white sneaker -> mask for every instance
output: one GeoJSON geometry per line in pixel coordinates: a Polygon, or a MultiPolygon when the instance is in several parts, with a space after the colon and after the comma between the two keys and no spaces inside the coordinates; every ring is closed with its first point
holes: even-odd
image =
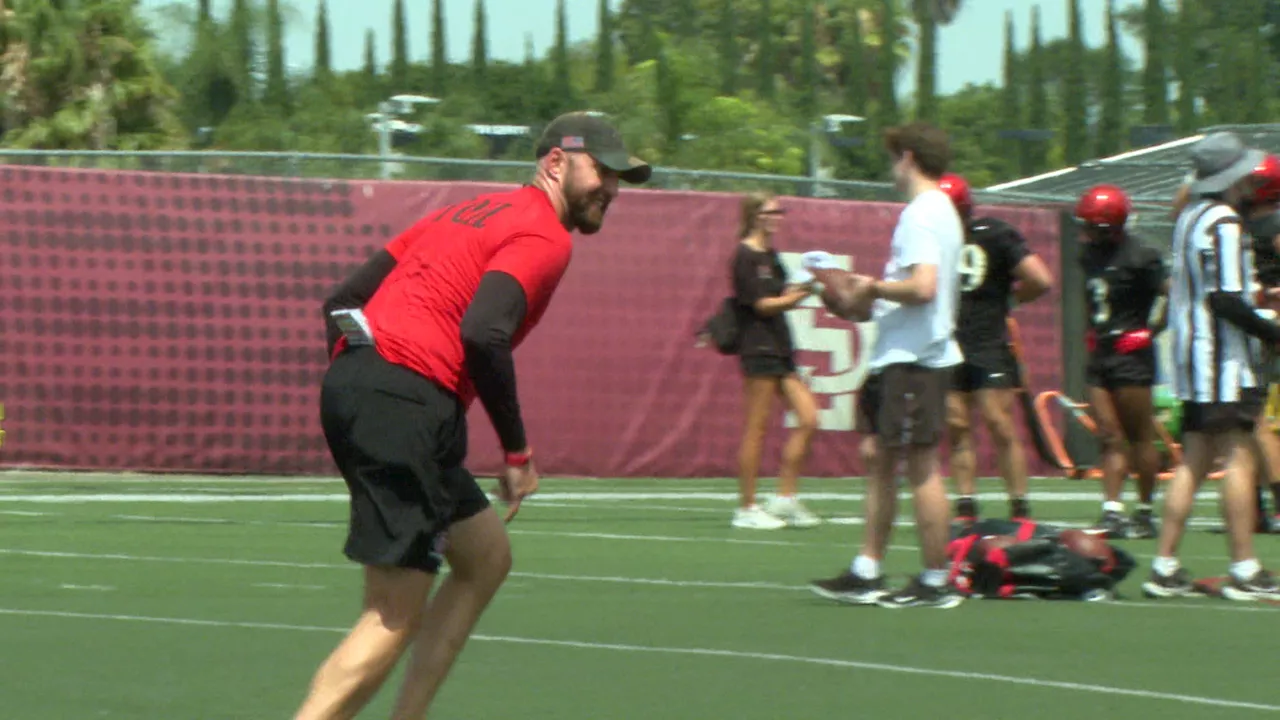
{"type": "Polygon", "coordinates": [[[788,525],[785,521],[766,512],[756,505],[745,508],[738,508],[735,512],[731,527],[742,529],[771,530],[782,529],[788,525]]]}
{"type": "Polygon", "coordinates": [[[808,509],[794,497],[774,496],[765,507],[768,513],[784,521],[788,526],[796,528],[811,528],[822,524],[822,519],[808,509]]]}

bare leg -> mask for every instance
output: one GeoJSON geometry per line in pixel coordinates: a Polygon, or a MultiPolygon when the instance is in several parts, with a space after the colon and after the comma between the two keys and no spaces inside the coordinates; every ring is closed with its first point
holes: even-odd
{"type": "Polygon", "coordinates": [[[1233,563],[1255,558],[1253,539],[1257,513],[1254,491],[1254,481],[1256,470],[1254,453],[1250,450],[1250,437],[1242,432],[1233,432],[1225,436],[1222,450],[1229,455],[1225,474],[1221,484],[1223,513],[1228,535],[1228,545],[1233,563]]]}
{"type": "Polygon", "coordinates": [[[436,576],[413,570],[383,567],[365,567],[364,611],[352,630],[320,667],[312,682],[309,694],[295,715],[295,720],[344,720],[355,717],[377,692],[418,630],[426,599],[436,576]]]}
{"type": "Polygon", "coordinates": [[[426,608],[402,688],[392,715],[392,720],[418,720],[425,717],[428,708],[468,639],[476,623],[504,581],[512,565],[511,548],[503,523],[491,507],[450,527],[447,556],[450,572],[426,608]]]}
{"type": "Polygon", "coordinates": [[[816,402],[808,387],[792,374],[782,379],[779,389],[791,409],[795,414],[798,422],[783,448],[779,476],[779,496],[791,497],[797,494],[800,474],[807,459],[813,438],[818,426],[818,410],[816,402]]]}
{"type": "Polygon", "coordinates": [[[866,528],[861,554],[877,561],[882,560],[886,554],[897,509],[897,494],[894,480],[897,464],[897,455],[893,449],[883,447],[878,438],[870,437],[863,440],[864,457],[869,456],[869,475],[866,486],[865,512],[866,528]]]}
{"type": "Polygon", "coordinates": [[[1183,434],[1183,463],[1176,468],[1174,476],[1167,484],[1164,494],[1163,521],[1159,537],[1157,556],[1167,558],[1176,557],[1194,501],[1195,496],[1201,484],[1210,471],[1216,455],[1217,445],[1216,436],[1198,432],[1183,434]]]}
{"type": "Polygon", "coordinates": [[[743,434],[739,455],[739,481],[740,507],[749,508],[755,504],[761,458],[774,396],[778,385],[778,379],[774,377],[746,377],[744,387],[746,414],[743,434]]]}
{"type": "Polygon", "coordinates": [[[1100,442],[1102,446],[1102,462],[1104,498],[1107,502],[1122,503],[1124,481],[1127,474],[1127,446],[1111,393],[1103,388],[1091,387],[1089,391],[1091,405],[1098,429],[1100,442]]]}
{"type": "Polygon", "coordinates": [[[907,477],[913,489],[916,522],[925,570],[944,570],[947,566],[947,547],[949,539],[949,511],[945,484],[941,477],[937,446],[911,447],[907,452],[907,477]]]}
{"type": "Polygon", "coordinates": [[[1129,446],[1131,465],[1137,475],[1139,501],[1145,505],[1152,505],[1160,460],[1155,443],[1154,409],[1150,387],[1130,386],[1117,389],[1113,396],[1118,418],[1129,446]]]}
{"type": "Polygon", "coordinates": [[[977,392],[978,406],[986,424],[996,450],[998,463],[1011,503],[1015,501],[1025,501],[1029,488],[1026,456],[1016,430],[1013,412],[1015,391],[1011,389],[990,389],[977,392]]]}
{"type": "Polygon", "coordinates": [[[962,498],[972,498],[976,493],[976,455],[973,444],[971,417],[973,395],[968,393],[950,392],[947,398],[947,419],[950,450],[949,462],[952,477],[955,483],[957,492],[962,498]]]}

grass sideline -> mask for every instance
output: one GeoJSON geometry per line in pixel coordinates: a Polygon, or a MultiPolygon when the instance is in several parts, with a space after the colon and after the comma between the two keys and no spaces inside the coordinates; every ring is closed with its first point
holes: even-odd
{"type": "MultiPolygon", "coordinates": [[[[855,479],[809,481],[815,511],[837,521],[809,531],[750,532],[730,530],[732,480],[549,480],[512,525],[516,572],[483,621],[431,715],[441,719],[519,715],[523,718],[737,718],[818,717],[835,713],[881,717],[945,716],[953,720],[1032,715],[1049,720],[1095,715],[1221,718],[1280,713],[1268,641],[1276,607],[1210,600],[1158,603],[1142,600],[1136,590],[1154,547],[1150,541],[1124,543],[1141,560],[1119,603],[971,602],[953,611],[892,611],[834,606],[807,593],[804,584],[845,565],[860,535],[861,483],[855,479]]],[[[208,718],[289,717],[316,666],[352,620],[359,601],[359,572],[340,555],[346,509],[340,480],[0,473],[0,637],[5,637],[5,718],[121,717],[208,718]]],[[[1042,479],[1033,483],[1033,510],[1044,520],[1084,525],[1098,515],[1097,484],[1042,479]]],[[[1197,530],[1186,539],[1185,563],[1200,576],[1224,572],[1224,538],[1197,530]]],[[[918,567],[914,533],[904,521],[896,532],[887,570],[900,576],[918,567]]],[[[1209,486],[1196,507],[1197,526],[1216,526],[1216,492],[1209,486]]],[[[1280,537],[1259,537],[1263,561],[1280,567],[1280,537]]],[[[984,511],[1003,512],[998,482],[984,481],[984,511]]],[[[392,693],[384,691],[365,717],[386,716],[392,693]]]]}

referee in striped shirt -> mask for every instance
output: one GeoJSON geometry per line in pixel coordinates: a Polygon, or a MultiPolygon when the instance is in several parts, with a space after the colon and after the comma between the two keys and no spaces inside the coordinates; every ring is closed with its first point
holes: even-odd
{"type": "Polygon", "coordinates": [[[1276,581],[1259,563],[1253,549],[1255,457],[1250,442],[1266,393],[1261,364],[1262,344],[1280,344],[1280,327],[1258,314],[1251,288],[1255,280],[1252,255],[1237,210],[1256,188],[1252,172],[1266,156],[1262,151],[1247,148],[1233,133],[1221,132],[1206,136],[1192,148],[1194,170],[1190,202],[1181,210],[1174,228],[1171,289],[1167,314],[1173,334],[1174,387],[1183,405],[1183,459],[1165,493],[1164,521],[1152,573],[1142,590],[1150,597],[1165,598],[1194,594],[1191,577],[1175,557],[1197,490],[1218,458],[1226,458],[1227,466],[1222,485],[1222,504],[1232,562],[1222,595],[1232,600],[1280,599],[1276,581]]]}

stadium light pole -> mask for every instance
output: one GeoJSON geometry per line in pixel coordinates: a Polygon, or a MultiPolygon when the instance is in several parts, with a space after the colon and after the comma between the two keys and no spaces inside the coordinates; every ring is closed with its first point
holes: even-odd
{"type": "Polygon", "coordinates": [[[397,119],[398,115],[412,114],[417,106],[429,106],[442,102],[437,98],[419,95],[397,94],[386,100],[379,102],[376,113],[370,113],[365,116],[372,124],[372,128],[378,135],[378,153],[381,158],[381,178],[386,181],[392,177],[392,158],[393,132],[398,128],[414,133],[421,132],[421,126],[405,123],[397,119]]]}

